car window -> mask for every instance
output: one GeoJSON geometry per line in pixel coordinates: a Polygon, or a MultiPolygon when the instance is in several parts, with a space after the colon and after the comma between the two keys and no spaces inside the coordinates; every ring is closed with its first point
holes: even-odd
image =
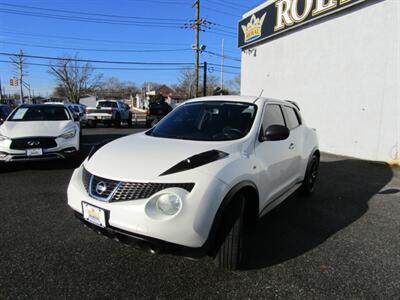
{"type": "Polygon", "coordinates": [[[286,126],[285,122],[280,105],[274,104],[268,104],[265,111],[262,126],[262,132],[264,132],[269,126],[274,125],[279,125],[286,126]]]}
{"type": "Polygon", "coordinates": [[[285,114],[285,118],[287,122],[287,126],[289,129],[293,129],[298,127],[301,124],[298,116],[294,108],[289,107],[287,106],[283,106],[284,114],[285,114]]]}
{"type": "Polygon", "coordinates": [[[118,106],[119,105],[115,102],[111,101],[100,101],[102,102],[98,102],[97,106],[99,107],[110,108],[117,108],[118,106]]]}
{"type": "Polygon", "coordinates": [[[70,116],[67,111],[63,106],[47,105],[37,105],[39,106],[23,107],[23,106],[17,109],[10,117],[9,121],[60,121],[69,120],[70,116]]]}
{"type": "Polygon", "coordinates": [[[255,117],[257,108],[254,104],[224,101],[206,101],[202,102],[198,101],[180,106],[169,114],[157,124],[157,126],[146,134],[156,137],[208,141],[222,141],[239,139],[247,135],[251,128],[255,117]]]}

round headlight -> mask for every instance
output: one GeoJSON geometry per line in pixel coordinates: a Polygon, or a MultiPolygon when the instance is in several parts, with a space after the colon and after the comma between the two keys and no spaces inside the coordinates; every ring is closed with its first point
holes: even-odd
{"type": "Polygon", "coordinates": [[[158,198],[156,202],[156,206],[158,210],[167,215],[175,215],[180,209],[182,205],[182,204],[181,200],[179,196],[175,194],[163,194],[158,197],[158,198]]]}

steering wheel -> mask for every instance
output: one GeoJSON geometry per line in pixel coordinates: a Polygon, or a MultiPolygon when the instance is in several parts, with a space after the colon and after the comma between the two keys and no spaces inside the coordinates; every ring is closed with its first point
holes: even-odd
{"type": "Polygon", "coordinates": [[[241,130],[231,127],[224,127],[222,131],[223,134],[226,135],[237,135],[241,136],[243,134],[241,130]]]}

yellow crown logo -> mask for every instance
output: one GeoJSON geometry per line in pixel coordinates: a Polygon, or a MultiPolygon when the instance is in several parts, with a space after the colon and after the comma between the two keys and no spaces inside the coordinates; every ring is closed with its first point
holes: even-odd
{"type": "Polygon", "coordinates": [[[257,18],[254,14],[251,18],[250,22],[245,26],[243,25],[241,26],[244,33],[245,37],[244,41],[247,42],[255,40],[261,36],[262,32],[262,26],[266,17],[266,12],[261,18],[257,18]]]}

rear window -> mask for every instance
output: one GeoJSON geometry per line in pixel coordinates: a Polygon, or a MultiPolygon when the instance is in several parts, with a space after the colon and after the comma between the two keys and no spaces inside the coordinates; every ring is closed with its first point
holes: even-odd
{"type": "Polygon", "coordinates": [[[118,106],[116,102],[110,101],[100,101],[102,102],[98,102],[97,107],[110,108],[117,108],[118,106]]]}

